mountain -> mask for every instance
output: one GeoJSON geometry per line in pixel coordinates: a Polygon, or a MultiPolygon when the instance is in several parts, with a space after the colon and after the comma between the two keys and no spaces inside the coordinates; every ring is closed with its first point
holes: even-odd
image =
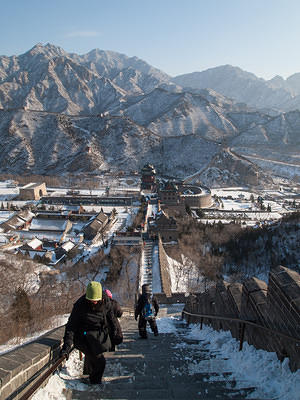
{"type": "Polygon", "coordinates": [[[110,80],[118,86],[126,91],[127,94],[141,94],[146,93],[161,85],[170,85],[170,87],[176,86],[170,82],[170,77],[163,72],[153,67],[137,57],[131,57],[115,52],[95,49],[90,52],[81,56],[74,54],[69,55],[73,60],[80,64],[85,66],[90,70],[110,80]]]}
{"type": "MultiPolygon", "coordinates": [[[[253,176],[261,178],[261,182],[268,184],[272,181],[266,174],[273,168],[265,168],[264,173],[257,165],[263,159],[270,158],[269,162],[285,161],[298,164],[295,155],[298,144],[300,117],[298,112],[287,113],[267,112],[229,98],[212,89],[184,88],[173,82],[169,76],[139,59],[114,52],[96,49],[84,55],[69,53],[51,44],[44,45],[39,44],[20,56],[0,56],[0,134],[2,149],[0,156],[0,172],[47,174],[58,174],[83,172],[96,174],[102,171],[137,170],[147,162],[153,163],[161,173],[184,178],[197,173],[208,185],[210,176],[213,184],[240,181],[240,184],[254,184],[253,176]],[[214,168],[219,168],[219,178],[213,177],[214,168]],[[245,156],[249,166],[245,167],[245,156]]],[[[253,75],[228,66],[226,78],[223,67],[205,74],[220,89],[235,90],[239,82],[252,82],[253,88],[266,83],[253,75]]],[[[279,77],[273,80],[271,91],[284,91],[283,84],[279,77]]],[[[297,75],[291,81],[297,82],[297,75]]]]}
{"type": "Polygon", "coordinates": [[[257,109],[274,109],[278,111],[289,111],[300,108],[300,74],[295,74],[285,80],[281,77],[277,76],[270,80],[265,80],[241,69],[230,65],[224,65],[199,72],[195,72],[178,76],[172,79],[174,83],[183,87],[198,89],[210,88],[227,97],[234,99],[235,101],[244,103],[257,109]]]}
{"type": "Polygon", "coordinates": [[[48,46],[44,47],[37,45],[30,51],[18,57],[14,57],[5,66],[2,70],[1,75],[6,77],[0,82],[0,106],[7,109],[24,107],[35,110],[47,110],[53,112],[62,112],[70,114],[78,114],[83,112],[94,113],[102,112],[110,106],[118,103],[125,93],[108,79],[102,77],[88,69],[84,66],[76,63],[61,50],[48,46]]]}
{"type": "Polygon", "coordinates": [[[209,140],[222,141],[225,137],[237,134],[237,127],[228,119],[226,114],[229,110],[234,111],[240,109],[234,103],[217,94],[212,91],[192,92],[194,93],[184,91],[178,92],[173,92],[162,88],[158,88],[145,95],[134,99],[130,99],[130,103],[124,103],[120,113],[127,116],[139,124],[148,128],[153,132],[162,137],[169,136],[198,135],[209,140]]]}
{"type": "Polygon", "coordinates": [[[42,112],[30,112],[21,110],[17,112],[11,111],[0,111],[0,127],[2,146],[2,151],[0,157],[0,171],[8,173],[18,173],[60,174],[81,172],[92,173],[98,173],[102,170],[116,170],[124,168],[136,169],[149,160],[156,151],[155,149],[159,144],[159,139],[143,128],[124,118],[78,117],[73,117],[60,114],[53,114],[42,112]],[[136,154],[140,154],[137,160],[136,154]]]}
{"type": "Polygon", "coordinates": [[[224,148],[214,156],[206,168],[197,175],[193,177],[193,182],[201,182],[209,186],[237,186],[242,182],[247,182],[248,185],[256,186],[261,185],[271,185],[273,182],[269,174],[264,172],[259,166],[238,154],[228,148],[224,148]]]}

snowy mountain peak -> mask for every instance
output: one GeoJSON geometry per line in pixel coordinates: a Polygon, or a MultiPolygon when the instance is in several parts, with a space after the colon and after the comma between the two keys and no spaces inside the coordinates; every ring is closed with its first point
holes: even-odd
{"type": "Polygon", "coordinates": [[[67,54],[61,47],[53,45],[49,43],[48,42],[45,46],[41,43],[37,43],[34,47],[27,52],[26,52],[22,55],[29,56],[33,56],[37,55],[42,54],[48,58],[54,57],[57,56],[66,56],[67,54]]]}
{"type": "MultiPolygon", "coordinates": [[[[183,177],[210,168],[211,174],[199,174],[209,186],[208,179],[226,157],[215,157],[224,146],[251,157],[249,165],[230,153],[230,166],[226,165],[228,181],[253,182],[258,170],[251,167],[252,155],[261,160],[268,153],[281,161],[281,151],[292,156],[299,143],[300,116],[298,112],[287,114],[257,112],[258,106],[286,104],[292,99],[296,105],[299,99],[283,88],[278,89],[270,87],[268,83],[238,68],[227,65],[181,77],[183,88],[166,74],[138,58],[110,51],[95,49],[84,55],[69,53],[49,43],[45,45],[39,43],[21,56],[0,57],[0,133],[3,150],[0,156],[0,171],[20,173],[26,171],[33,173],[91,172],[118,168],[136,170],[149,161],[167,174],[183,177]],[[87,143],[92,143],[91,152],[86,153],[87,143]],[[252,109],[246,106],[256,101],[252,109]]],[[[215,180],[221,185],[224,172],[215,180]]],[[[297,81],[296,75],[291,80],[297,81]]],[[[265,182],[271,181],[266,177],[265,182]]]]}

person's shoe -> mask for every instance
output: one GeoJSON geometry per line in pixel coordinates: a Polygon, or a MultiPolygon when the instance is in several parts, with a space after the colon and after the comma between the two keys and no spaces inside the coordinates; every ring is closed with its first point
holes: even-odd
{"type": "Polygon", "coordinates": [[[155,331],[154,336],[158,336],[159,334],[160,333],[156,332],[155,331]]]}

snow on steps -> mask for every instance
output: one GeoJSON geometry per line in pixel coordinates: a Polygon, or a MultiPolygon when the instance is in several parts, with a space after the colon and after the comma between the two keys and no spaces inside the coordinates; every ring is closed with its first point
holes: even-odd
{"type": "MultiPolygon", "coordinates": [[[[116,352],[106,354],[107,363],[102,386],[81,383],[80,379],[66,380],[67,389],[66,398],[82,400],[93,399],[131,399],[155,400],[182,399],[205,399],[209,400],[216,399],[224,400],[229,399],[246,399],[249,394],[253,392],[255,388],[247,387],[246,382],[244,388],[239,381],[239,389],[235,389],[236,383],[231,377],[231,372],[226,370],[224,360],[217,360],[214,353],[206,350],[202,350],[199,346],[199,341],[184,339],[189,328],[178,318],[172,320],[176,327],[176,333],[160,333],[158,337],[154,337],[152,333],[148,332],[148,340],[138,339],[137,323],[133,318],[127,319],[121,318],[124,331],[124,343],[118,347],[116,352]]],[[[161,314],[170,314],[171,310],[164,308],[161,314]]]]}

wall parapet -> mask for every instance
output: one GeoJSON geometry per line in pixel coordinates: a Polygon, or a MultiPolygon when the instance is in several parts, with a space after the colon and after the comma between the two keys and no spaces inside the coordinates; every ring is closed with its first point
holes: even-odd
{"type": "Polygon", "coordinates": [[[53,365],[58,359],[64,333],[66,327],[62,326],[49,332],[32,342],[21,346],[16,349],[0,355],[0,399],[12,399],[16,400],[20,398],[24,392],[34,384],[43,370],[53,365]]]}
{"type": "Polygon", "coordinates": [[[169,270],[169,264],[168,260],[167,255],[163,246],[162,241],[160,235],[159,236],[158,244],[159,252],[159,263],[161,279],[162,292],[166,294],[166,296],[170,296],[172,295],[171,284],[171,280],[169,270]]]}
{"type": "MultiPolygon", "coordinates": [[[[300,340],[300,275],[296,272],[282,266],[278,266],[270,271],[268,284],[256,278],[252,278],[242,284],[222,282],[218,282],[215,287],[207,292],[189,296],[184,311],[194,314],[204,314],[222,317],[238,318],[245,321],[249,321],[255,323],[246,325],[244,340],[260,349],[275,352],[280,360],[288,357],[291,370],[294,371],[300,368],[300,343],[276,334],[269,335],[271,333],[254,325],[256,324],[273,331],[279,332],[287,336],[300,340]]],[[[240,337],[240,324],[219,320],[215,320],[207,318],[204,322],[216,329],[230,330],[234,338],[240,337]]],[[[193,316],[189,322],[198,322],[204,318],[193,316]]]]}

